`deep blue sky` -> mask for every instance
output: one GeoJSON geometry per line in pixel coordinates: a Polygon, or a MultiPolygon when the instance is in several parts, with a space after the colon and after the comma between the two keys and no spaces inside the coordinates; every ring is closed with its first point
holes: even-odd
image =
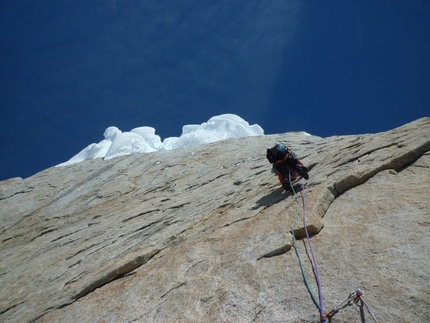
{"type": "Polygon", "coordinates": [[[194,0],[172,1],[147,0],[59,1],[2,0],[0,4],[0,93],[1,114],[0,180],[18,176],[23,178],[67,160],[91,143],[102,141],[104,129],[113,125],[124,131],[140,126],[153,126],[160,137],[180,136],[184,124],[200,124],[216,114],[235,113],[252,124],[257,123],[269,134],[301,130],[320,136],[371,133],[385,131],[430,114],[430,1],[363,0],[359,1],[319,1],[261,0],[209,1],[194,0]]]}

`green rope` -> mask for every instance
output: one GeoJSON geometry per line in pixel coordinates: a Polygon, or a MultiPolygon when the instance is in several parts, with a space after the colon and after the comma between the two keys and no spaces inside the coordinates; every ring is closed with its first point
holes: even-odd
{"type": "Polygon", "coordinates": [[[320,307],[319,303],[312,291],[310,285],[307,279],[303,264],[302,263],[300,255],[298,249],[295,235],[294,230],[297,218],[299,213],[300,207],[300,202],[295,191],[291,181],[291,176],[289,173],[289,180],[290,186],[294,194],[294,199],[296,200],[297,204],[297,208],[295,217],[292,226],[292,232],[294,248],[299,262],[303,278],[306,286],[312,298],[313,302],[318,309],[319,311],[320,307]]]}

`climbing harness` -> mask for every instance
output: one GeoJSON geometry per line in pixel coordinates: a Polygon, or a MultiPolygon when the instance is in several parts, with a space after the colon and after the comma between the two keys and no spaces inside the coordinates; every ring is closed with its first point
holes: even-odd
{"type": "Polygon", "coordinates": [[[291,174],[289,172],[289,183],[295,199],[297,203],[297,208],[295,217],[292,226],[292,231],[294,248],[299,262],[304,281],[313,301],[320,313],[320,322],[324,323],[340,310],[342,305],[345,303],[349,304],[352,300],[356,305],[360,300],[361,308],[365,307],[374,321],[376,323],[378,322],[369,307],[365,302],[363,298],[364,294],[360,289],[352,293],[334,308],[325,314],[324,315],[321,284],[318,269],[309,234],[307,229],[306,216],[306,202],[304,186],[305,183],[303,177],[301,183],[301,193],[303,205],[303,224],[310,250],[312,261],[312,267],[313,265],[318,291],[318,301],[313,293],[306,276],[304,268],[298,249],[294,231],[296,222],[300,209],[300,202],[294,189],[291,178],[291,174]]]}

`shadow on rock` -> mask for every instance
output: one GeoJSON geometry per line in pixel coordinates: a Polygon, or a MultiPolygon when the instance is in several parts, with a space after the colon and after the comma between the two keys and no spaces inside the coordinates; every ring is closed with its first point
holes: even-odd
{"type": "Polygon", "coordinates": [[[281,187],[261,198],[256,202],[256,206],[252,208],[253,210],[257,209],[262,206],[269,206],[277,203],[281,201],[286,199],[288,196],[292,195],[292,192],[285,192],[285,190],[281,187]]]}

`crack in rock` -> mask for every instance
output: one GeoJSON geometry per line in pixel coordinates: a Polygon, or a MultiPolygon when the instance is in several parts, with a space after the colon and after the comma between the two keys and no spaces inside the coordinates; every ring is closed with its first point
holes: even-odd
{"type": "Polygon", "coordinates": [[[181,288],[183,286],[187,285],[187,282],[183,282],[178,285],[173,287],[160,296],[159,299],[160,301],[163,298],[168,294],[174,290],[181,288]]]}
{"type": "MultiPolygon", "coordinates": [[[[232,321],[236,313],[226,311],[225,301],[204,292],[216,290],[250,292],[244,296],[264,302],[278,292],[295,294],[298,290],[295,285],[286,283],[295,273],[283,271],[278,275],[269,274],[269,269],[286,266],[284,254],[291,249],[291,234],[286,226],[292,221],[296,208],[293,194],[284,191],[275,176],[270,175],[270,166],[264,157],[266,147],[287,137],[292,147],[311,172],[306,189],[308,230],[312,236],[323,228],[323,219],[335,199],[384,170],[402,171],[430,149],[429,119],[422,119],[398,129],[380,134],[343,137],[320,138],[314,136],[304,139],[298,134],[285,134],[236,139],[197,148],[120,157],[111,161],[94,160],[63,168],[52,168],[29,178],[0,183],[0,196],[15,194],[12,198],[0,200],[0,258],[5,260],[0,264],[2,282],[0,318],[2,322],[33,321],[47,314],[41,321],[70,319],[78,311],[86,312],[89,320],[94,320],[95,311],[118,302],[125,320],[129,321],[159,306],[163,313],[176,319],[188,300],[209,299],[196,315],[196,321],[214,321],[214,317],[232,321]],[[138,313],[128,316],[127,301],[120,298],[133,296],[135,285],[147,288],[138,313]],[[115,286],[127,286],[126,292],[107,285],[116,280],[115,286]],[[176,281],[185,272],[189,288],[184,281],[176,281]],[[251,152],[253,156],[238,160],[236,156],[247,156],[251,152]],[[187,297],[175,297],[175,290],[187,297]],[[168,168],[160,171],[160,166],[169,164],[168,168]],[[200,295],[193,299],[194,288],[200,295]],[[142,285],[142,277],[151,278],[142,285]],[[162,165],[155,164],[153,160],[160,160],[162,165]],[[85,302],[75,302],[85,296],[85,302]],[[196,151],[194,158],[190,151],[196,151]]],[[[282,310],[272,301],[273,308],[263,311],[254,301],[244,306],[249,319],[263,320],[282,310]]],[[[417,218],[415,230],[428,228],[429,222],[423,218],[417,218]]],[[[427,161],[422,162],[410,172],[424,173],[427,161]]],[[[306,233],[297,224],[294,232],[298,239],[306,233]]],[[[115,320],[106,313],[107,320],[115,320]]]]}
{"type": "Polygon", "coordinates": [[[269,258],[285,254],[286,253],[292,248],[292,246],[291,244],[287,244],[279,248],[269,252],[257,258],[257,261],[261,260],[263,258],[269,258]]]}
{"type": "Polygon", "coordinates": [[[86,286],[80,291],[75,294],[72,298],[75,301],[85,296],[90,293],[96,289],[108,284],[114,280],[125,275],[130,272],[141,266],[147,262],[162,250],[158,249],[154,249],[142,255],[140,255],[127,262],[123,264],[115,265],[107,272],[86,286]]]}

